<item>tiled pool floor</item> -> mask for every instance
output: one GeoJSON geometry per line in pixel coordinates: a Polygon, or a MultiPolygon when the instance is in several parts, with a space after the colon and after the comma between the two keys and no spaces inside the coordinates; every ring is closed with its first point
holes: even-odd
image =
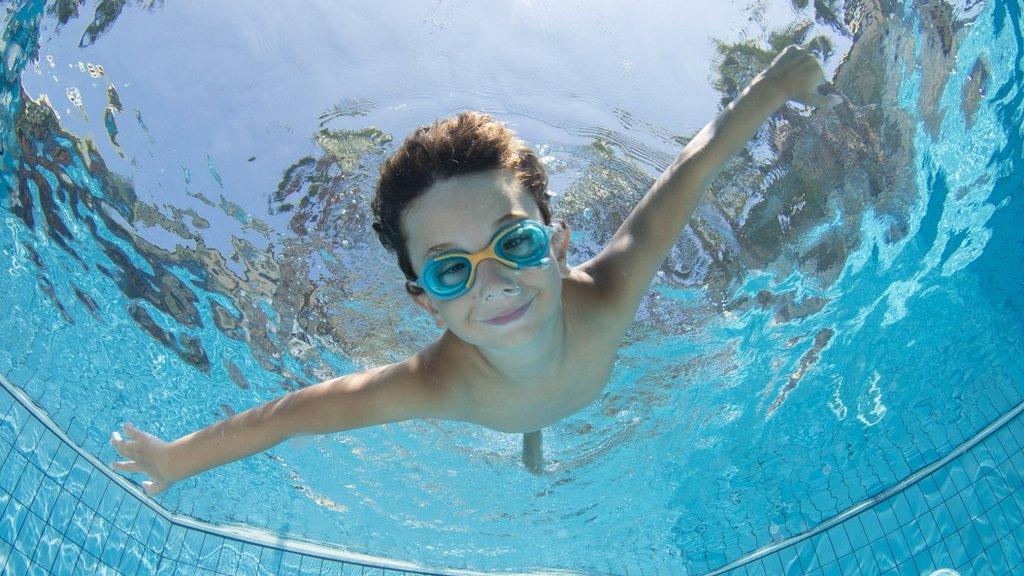
{"type": "MultiPolygon", "coordinates": [[[[459,573],[450,570],[430,571],[387,559],[355,558],[320,546],[283,540],[258,530],[246,533],[168,514],[127,481],[72,443],[47,416],[5,378],[0,377],[0,565],[4,575],[183,575],[252,574],[309,576],[332,575],[459,573]]],[[[1024,417],[1019,406],[938,463],[870,500],[859,504],[808,533],[727,562],[708,563],[712,573],[732,576],[775,575],[927,575],[939,568],[953,568],[965,575],[1007,575],[1024,573],[1024,492],[1020,473],[1024,468],[1024,417]]]]}

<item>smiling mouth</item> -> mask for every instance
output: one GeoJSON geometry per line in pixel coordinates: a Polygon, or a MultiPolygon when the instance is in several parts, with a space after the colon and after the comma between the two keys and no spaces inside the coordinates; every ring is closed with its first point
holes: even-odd
{"type": "Polygon", "coordinates": [[[501,316],[485,320],[485,323],[497,325],[506,324],[515,320],[523,316],[533,301],[532,299],[523,305],[501,316]]]}

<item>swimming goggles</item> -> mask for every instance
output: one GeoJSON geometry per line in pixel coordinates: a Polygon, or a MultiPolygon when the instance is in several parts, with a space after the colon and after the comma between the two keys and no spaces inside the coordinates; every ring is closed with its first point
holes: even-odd
{"type": "Polygon", "coordinates": [[[484,249],[473,254],[451,251],[433,257],[425,264],[420,278],[413,283],[440,300],[449,300],[461,296],[470,290],[474,283],[478,264],[484,260],[493,259],[513,269],[542,267],[550,263],[549,253],[551,236],[557,228],[529,219],[521,219],[513,222],[498,230],[484,249]]]}

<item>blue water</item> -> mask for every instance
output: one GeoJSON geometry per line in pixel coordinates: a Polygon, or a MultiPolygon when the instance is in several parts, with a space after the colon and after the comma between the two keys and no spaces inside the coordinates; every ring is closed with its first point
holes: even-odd
{"type": "MultiPolygon", "coordinates": [[[[578,414],[545,430],[546,475],[533,478],[519,464],[520,438],[452,422],[413,421],[286,444],[180,483],[155,499],[165,510],[215,524],[240,524],[430,566],[492,570],[562,569],[601,573],[700,573],[814,527],[935,461],[1021,401],[1024,234],[1020,197],[1024,38],[1018,2],[895,4],[880,24],[865,17],[851,34],[819,22],[812,31],[832,38],[835,52],[824,63],[850,101],[832,115],[784,116],[773,121],[751,157],[723,175],[665,265],[621,350],[606,394],[578,414]]],[[[128,4],[105,29],[95,3],[61,24],[53,5],[21,1],[4,5],[2,156],[3,341],[0,372],[30,395],[76,443],[105,463],[117,459],[105,440],[126,419],[168,440],[318,380],[405,357],[438,335],[403,295],[400,273],[369,231],[368,204],[377,165],[411,127],[468,107],[486,109],[509,121],[546,158],[558,211],[576,231],[570,263],[583,262],[599,248],[679,148],[716,110],[719,95],[708,91],[713,40],[750,40],[811,15],[779,4],[760,14],[739,3],[689,15],[661,5],[642,14],[615,8],[501,6],[505,19],[486,18],[471,5],[419,5],[398,16],[325,5],[265,7],[258,10],[128,4]],[[658,48],[679,43],[673,20],[694,28],[693,55],[677,62],[658,48]],[[464,49],[481,25],[492,35],[487,47],[464,49]]]]}

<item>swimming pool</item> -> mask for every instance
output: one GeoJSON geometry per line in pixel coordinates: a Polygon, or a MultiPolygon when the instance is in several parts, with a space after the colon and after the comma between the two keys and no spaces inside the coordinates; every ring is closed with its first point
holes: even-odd
{"type": "Polygon", "coordinates": [[[507,4],[498,18],[466,3],[418,5],[399,15],[355,6],[281,5],[237,12],[217,6],[16,2],[4,5],[3,83],[3,315],[0,552],[9,573],[348,573],[452,570],[637,574],[922,573],[945,566],[967,573],[1013,574],[1021,563],[1021,341],[1024,229],[1020,224],[1022,31],[1018,2],[848,4],[835,14],[780,5],[723,9],[507,4]],[[106,438],[125,419],[168,439],[328,376],[398,359],[437,336],[402,295],[400,274],[369,232],[366,204],[377,163],[411,127],[463,108],[484,108],[509,121],[546,158],[555,205],[575,229],[573,263],[589,258],[690,134],[711,117],[721,95],[765,54],[742,44],[816,15],[809,27],[788,29],[781,39],[827,37],[827,65],[850,102],[829,116],[789,113],[772,121],[750,155],[729,167],[666,264],[622,349],[607,393],[580,413],[546,430],[547,474],[534,478],[520,469],[517,437],[446,422],[409,422],[287,444],[184,482],[151,501],[103,466],[115,458],[106,438]],[[658,47],[695,37],[686,60],[658,47]]]}

